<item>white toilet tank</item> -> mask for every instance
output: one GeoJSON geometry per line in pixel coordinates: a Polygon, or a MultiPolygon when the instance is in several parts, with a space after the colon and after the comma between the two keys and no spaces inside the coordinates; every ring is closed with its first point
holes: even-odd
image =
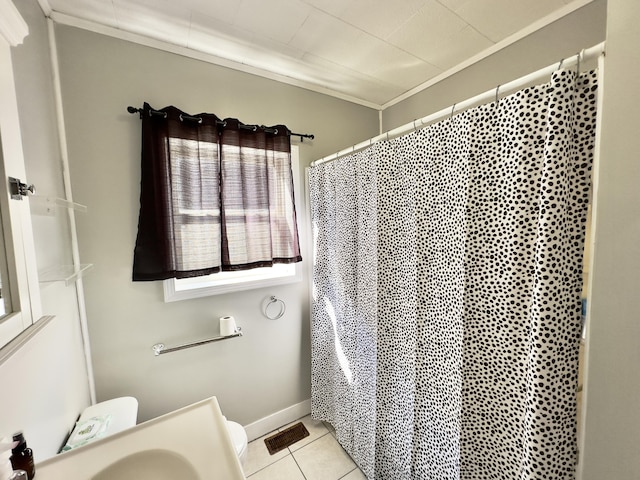
{"type": "Polygon", "coordinates": [[[136,425],[138,409],[138,401],[133,397],[121,397],[98,403],[88,407],[82,412],[66,443],[62,449],[63,452],[74,449],[92,442],[98,439],[109,436],[136,425]]]}
{"type": "Polygon", "coordinates": [[[136,425],[137,421],[138,405],[137,398],[130,397],[120,397],[98,403],[86,408],[82,413],[79,419],[81,421],[94,417],[104,415],[111,415],[112,419],[104,436],[111,435],[136,425]]]}

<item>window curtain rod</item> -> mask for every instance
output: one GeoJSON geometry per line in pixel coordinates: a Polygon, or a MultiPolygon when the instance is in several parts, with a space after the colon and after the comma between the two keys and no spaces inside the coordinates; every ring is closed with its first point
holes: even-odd
{"type": "MultiPolygon", "coordinates": [[[[255,125],[250,125],[240,124],[241,129],[256,131],[259,128],[263,128],[268,133],[277,133],[277,129],[271,129],[266,127],[255,125]]],[[[291,136],[299,137],[302,143],[305,137],[312,140],[316,137],[312,134],[300,134],[289,131],[288,134],[291,136]]],[[[128,105],[127,110],[130,114],[139,113],[141,119],[142,118],[143,110],[142,108],[136,108],[128,105]]],[[[202,119],[196,116],[182,115],[180,119],[200,122],[202,119]]],[[[154,110],[150,110],[150,115],[166,116],[165,112],[154,110]]],[[[222,121],[217,121],[218,125],[224,128],[226,126],[226,122],[222,121]]]]}
{"type": "Polygon", "coordinates": [[[449,107],[371,138],[353,146],[312,162],[309,166],[314,167],[322,164],[356,152],[370,146],[374,143],[398,137],[453,115],[471,107],[485,103],[489,100],[498,101],[500,94],[511,93],[532,83],[549,76],[555,71],[561,68],[577,65],[577,71],[581,70],[579,63],[597,58],[605,53],[605,41],[590,48],[586,49],[567,59],[563,59],[559,62],[548,66],[503,85],[499,85],[495,88],[449,107]]]}

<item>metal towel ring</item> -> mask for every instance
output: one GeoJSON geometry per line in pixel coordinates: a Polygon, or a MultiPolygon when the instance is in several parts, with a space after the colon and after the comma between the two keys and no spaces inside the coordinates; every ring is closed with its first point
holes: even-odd
{"type": "Polygon", "coordinates": [[[271,320],[276,320],[282,317],[286,310],[286,305],[284,301],[280,299],[275,296],[271,296],[269,303],[265,306],[264,311],[264,316],[271,320]],[[269,307],[273,304],[278,304],[276,303],[281,303],[281,308],[279,313],[274,316],[271,316],[268,311],[269,307]]]}

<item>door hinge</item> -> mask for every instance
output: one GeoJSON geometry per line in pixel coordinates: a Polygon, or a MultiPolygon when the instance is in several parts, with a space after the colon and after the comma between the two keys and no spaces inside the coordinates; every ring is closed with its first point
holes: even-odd
{"type": "Polygon", "coordinates": [[[9,183],[11,198],[17,200],[23,200],[21,198],[30,194],[28,193],[35,194],[35,186],[22,183],[20,179],[9,177],[9,183]]]}

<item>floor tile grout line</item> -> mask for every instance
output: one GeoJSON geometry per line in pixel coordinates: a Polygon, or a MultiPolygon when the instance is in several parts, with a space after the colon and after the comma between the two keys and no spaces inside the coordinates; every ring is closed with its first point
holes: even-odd
{"type": "Polygon", "coordinates": [[[286,456],[279,459],[253,472],[249,475],[246,477],[248,478],[252,477],[258,473],[273,465],[279,461],[285,458],[286,458],[286,456]]]}
{"type": "MultiPolygon", "coordinates": [[[[295,452],[301,452],[303,449],[329,434],[337,441],[336,437],[324,421],[321,421],[326,431],[314,438],[312,440],[295,450],[291,450],[291,446],[295,445],[295,443],[288,447],[286,446],[287,454],[276,460],[251,473],[247,478],[248,479],[254,476],[260,472],[287,458],[287,456],[291,456],[302,476],[306,480],[307,480],[307,477],[300,466],[295,456],[295,452]]],[[[355,462],[351,459],[354,464],[354,468],[349,471],[344,475],[334,480],[341,480],[359,468],[355,462]]],[[[288,424],[278,428],[269,434],[279,433],[290,425],[288,424]]],[[[263,440],[262,442],[260,442],[266,451],[269,452],[263,440]]],[[[254,442],[260,440],[259,437],[251,441],[254,442]]],[[[283,449],[273,455],[282,452],[286,449],[283,449]]],[[[338,443],[338,444],[344,451],[344,447],[338,443]]]]}
{"type": "MultiPolygon", "coordinates": [[[[291,454],[292,454],[299,451],[312,444],[321,438],[322,438],[331,432],[326,432],[316,438],[315,438],[299,448],[293,451],[292,451],[290,447],[287,447],[290,453],[291,454]]],[[[291,444],[294,445],[296,444],[291,444]]]]}
{"type": "MultiPolygon", "coordinates": [[[[291,451],[290,453],[277,460],[270,464],[254,472],[246,478],[248,479],[257,474],[257,473],[270,467],[281,461],[285,460],[287,457],[291,457],[304,479],[304,480],[308,480],[297,460],[291,451]]],[[[303,446],[300,450],[304,448],[303,446]]],[[[314,442],[309,442],[312,443],[314,442]]]]}
{"type": "MultiPolygon", "coordinates": [[[[289,456],[291,456],[293,460],[301,474],[304,480],[307,480],[307,477],[301,467],[293,452],[289,451],[289,453],[281,458],[258,470],[257,470],[247,477],[248,480],[259,472],[268,468],[279,462],[285,460],[289,456]]],[[[316,438],[295,451],[300,451],[309,445],[313,444],[316,441],[325,436],[331,432],[327,432],[316,438]]],[[[359,469],[358,465],[354,463],[354,468],[345,473],[343,476],[337,478],[336,480],[342,480],[355,471],[359,469]]],[[[286,449],[289,450],[289,448],[286,449]]]]}
{"type": "Polygon", "coordinates": [[[305,480],[307,480],[307,478],[297,460],[293,454],[292,452],[291,454],[290,454],[292,458],[300,472],[304,479],[305,480]]]}
{"type": "MultiPolygon", "coordinates": [[[[343,479],[352,473],[359,468],[356,463],[354,468],[338,479],[336,480],[340,480],[343,479]]],[[[355,465],[355,462],[354,463],[355,465]]]]}
{"type": "MultiPolygon", "coordinates": [[[[316,438],[315,438],[303,446],[299,448],[294,451],[291,451],[290,447],[286,447],[288,454],[280,458],[251,473],[247,478],[249,478],[259,472],[265,469],[286,458],[287,455],[292,456],[298,467],[302,472],[294,455],[294,453],[300,451],[306,447],[312,444],[316,441],[330,433],[329,430],[316,438]]],[[[265,450],[268,452],[266,445],[264,445],[265,450]]],[[[258,441],[260,439],[256,439],[251,442],[258,441]]],[[[279,452],[276,452],[276,454],[284,451],[284,449],[279,452]]],[[[261,442],[262,444],[265,442],[261,442]]]]}
{"type": "MultiPolygon", "coordinates": [[[[249,475],[246,477],[248,478],[269,467],[273,465],[283,459],[288,455],[285,455],[281,458],[274,460],[266,465],[253,472],[249,475]]],[[[263,446],[265,450],[269,453],[265,443],[264,444],[264,439],[258,443],[263,446]]],[[[257,442],[262,439],[262,437],[260,437],[248,443],[257,442]]],[[[276,455],[281,452],[285,450],[283,449],[270,456],[276,455]]],[[[264,436],[265,437],[270,434],[268,434],[264,436]]],[[[269,458],[271,457],[266,457],[269,458]]]]}

